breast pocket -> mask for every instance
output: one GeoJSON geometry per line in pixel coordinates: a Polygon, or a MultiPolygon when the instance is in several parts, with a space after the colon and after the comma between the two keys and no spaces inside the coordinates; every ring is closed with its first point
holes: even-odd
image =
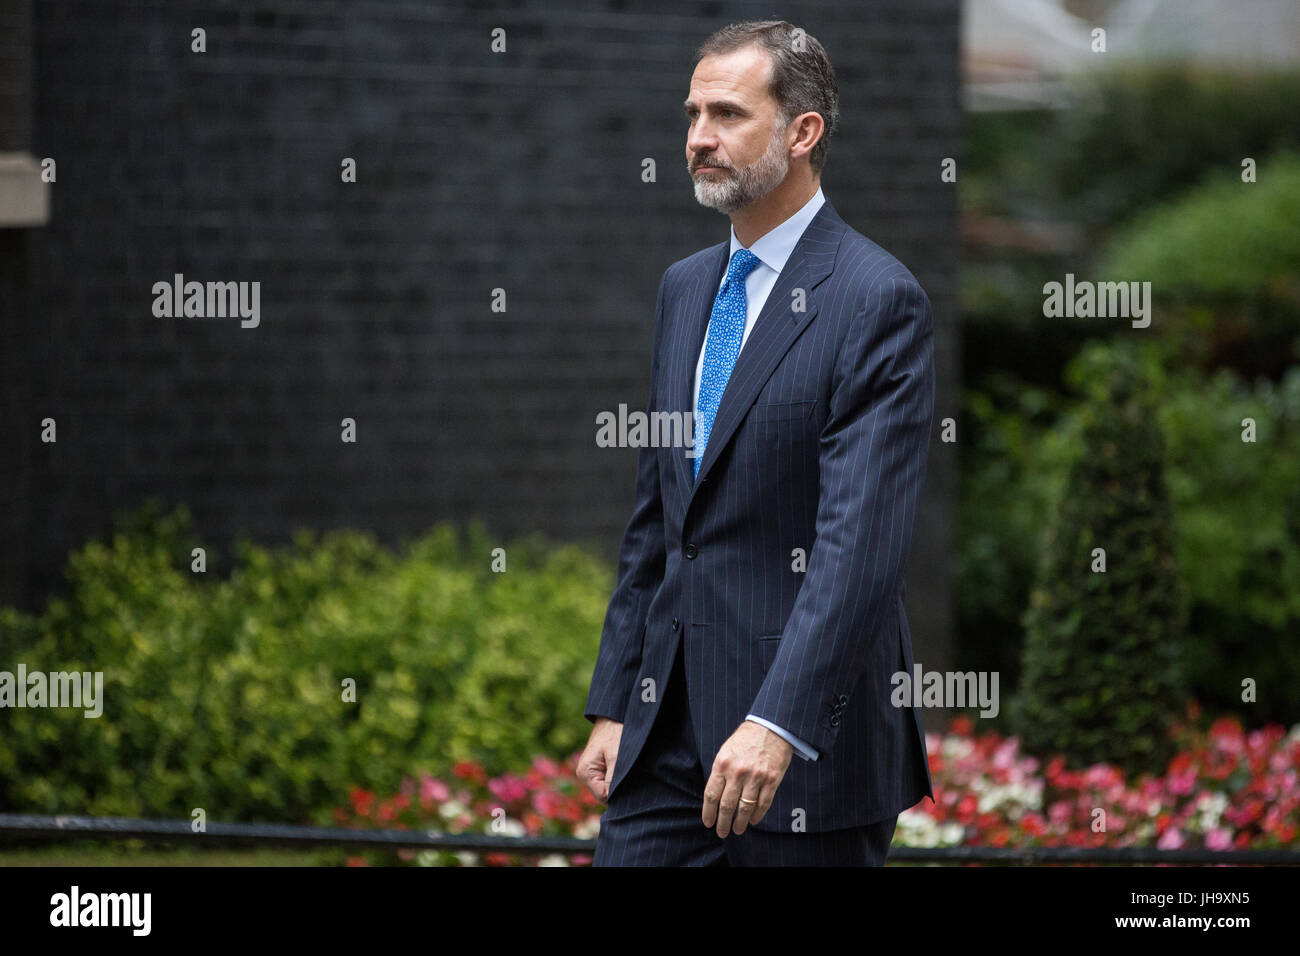
{"type": "Polygon", "coordinates": [[[803,400],[786,403],[757,404],[751,407],[748,432],[755,446],[755,469],[760,491],[771,501],[772,494],[786,500],[794,491],[794,483],[810,479],[818,442],[818,429],[814,415],[817,400],[803,400]]]}
{"type": "Polygon", "coordinates": [[[807,400],[794,402],[755,404],[752,408],[750,414],[751,420],[758,424],[769,424],[773,425],[784,422],[797,422],[811,418],[812,412],[816,404],[816,400],[807,400]]]}

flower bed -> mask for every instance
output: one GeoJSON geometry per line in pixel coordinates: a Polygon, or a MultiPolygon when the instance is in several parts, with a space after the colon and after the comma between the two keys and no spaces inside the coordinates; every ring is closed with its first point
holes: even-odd
{"type": "Polygon", "coordinates": [[[1162,776],[1144,775],[1129,783],[1116,768],[1103,764],[1072,771],[1059,756],[1041,766],[1037,759],[1020,753],[1018,739],[990,733],[974,736],[970,718],[954,719],[947,735],[926,735],[936,802],[926,800],[900,815],[894,841],[905,846],[1024,846],[1202,848],[1217,850],[1287,847],[1295,843],[1300,822],[1300,724],[1288,731],[1278,724],[1246,733],[1235,718],[1218,719],[1206,732],[1179,729],[1180,748],[1162,776]]]}
{"type": "MultiPolygon", "coordinates": [[[[491,779],[477,763],[464,762],[454,765],[450,782],[425,774],[405,779],[399,793],[382,799],[367,790],[353,789],[349,808],[334,811],[337,823],[361,828],[434,830],[449,834],[475,833],[508,836],[560,836],[593,839],[598,833],[602,806],[576,778],[577,752],[562,762],[538,756],[524,775],[505,774],[491,779]]],[[[590,863],[590,855],[526,854],[398,850],[394,861],[392,853],[375,852],[348,858],[349,865],[366,865],[373,862],[393,862],[420,865],[563,865],[590,863]]]]}
{"type": "MultiPolygon", "coordinates": [[[[1277,724],[1246,733],[1235,718],[1222,718],[1204,731],[1190,729],[1198,713],[1193,706],[1187,723],[1176,731],[1180,751],[1161,776],[1145,775],[1129,783],[1116,768],[1101,763],[1081,770],[1067,769],[1061,757],[1042,762],[1020,752],[1018,739],[989,732],[975,736],[971,718],[955,718],[946,734],[931,733],[926,736],[936,801],[925,800],[900,815],[894,841],[899,846],[1024,846],[1204,848],[1219,850],[1286,847],[1295,844],[1300,823],[1300,724],[1289,731],[1277,724]]],[[[575,776],[577,753],[562,762],[537,757],[526,773],[489,778],[476,763],[457,763],[448,782],[425,774],[407,779],[397,794],[382,798],[361,789],[353,790],[349,807],[335,810],[335,821],[345,826],[504,835],[596,837],[602,808],[575,776]]],[[[422,865],[562,865],[590,863],[590,856],[400,850],[349,857],[349,865],[388,862],[422,865]]]]}

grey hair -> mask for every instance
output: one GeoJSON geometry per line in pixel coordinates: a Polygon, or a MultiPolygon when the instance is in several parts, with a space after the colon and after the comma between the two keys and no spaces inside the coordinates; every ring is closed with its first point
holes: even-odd
{"type": "Polygon", "coordinates": [[[787,125],[795,117],[807,112],[817,112],[824,120],[824,132],[809,154],[811,170],[818,176],[824,167],[830,140],[838,121],[838,93],[834,71],[826,51],[817,39],[786,21],[747,21],[731,24],[715,32],[698,47],[695,56],[696,65],[705,57],[728,53],[750,45],[757,45],[769,54],[773,63],[770,90],[787,125]]]}

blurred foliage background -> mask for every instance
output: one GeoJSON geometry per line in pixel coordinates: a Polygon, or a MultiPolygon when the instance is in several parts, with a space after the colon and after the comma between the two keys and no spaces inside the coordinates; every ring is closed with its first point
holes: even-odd
{"type": "MultiPolygon", "coordinates": [[[[1021,704],[998,719],[1040,753],[1062,752],[1083,763],[1099,757],[1096,741],[1170,723],[1187,700],[1197,700],[1209,714],[1237,713],[1247,725],[1296,722],[1300,662],[1300,405],[1300,125],[1294,122],[1300,75],[1161,66],[1075,79],[1072,109],[968,114],[967,157],[961,191],[965,227],[962,291],[965,335],[958,588],[960,667],[999,670],[1021,704]],[[1128,582],[1112,568],[1086,601],[1036,603],[1032,592],[1072,587],[1064,578],[1089,563],[1079,547],[1043,578],[1053,539],[1117,541],[1123,536],[1095,506],[1108,494],[1121,503],[1137,492],[1143,454],[1129,448],[1131,474],[1109,491],[1068,481],[1072,471],[1096,462],[1097,450],[1085,445],[1087,423],[1119,418],[1120,409],[1102,383],[1125,365],[1138,369],[1150,396],[1151,438],[1164,448],[1160,468],[1170,504],[1168,554],[1184,619],[1171,629],[1157,611],[1113,613],[1128,582]],[[1087,648],[1093,662],[1131,653],[1138,634],[1163,634],[1155,646],[1179,662],[1178,693],[1134,697],[1144,715],[1101,700],[1098,676],[1079,664],[1048,680],[1045,660],[1067,658],[1082,614],[1091,633],[1087,648]],[[1151,327],[1138,330],[1122,319],[1047,319],[1042,315],[1043,285],[1069,274],[1083,281],[1150,281],[1154,300],[1151,327]],[[1258,701],[1242,701],[1244,678],[1259,682],[1258,701]],[[1092,712],[1063,715],[1067,700],[1089,702],[1092,712]],[[1025,628],[1056,633],[1025,646],[1025,628]],[[1242,181],[1246,158],[1254,160],[1255,182],[1242,181]],[[1247,419],[1254,423],[1254,443],[1243,441],[1247,419]],[[1084,724],[1093,728],[1091,746],[1079,736],[1084,724]]],[[[1138,653],[1129,665],[1141,677],[1163,688],[1161,665],[1138,653]]],[[[1152,750],[1145,768],[1160,769],[1159,754],[1152,750]]],[[[1148,596],[1164,587],[1153,578],[1144,584],[1148,596]]],[[[1142,526],[1131,511],[1123,528],[1142,526]]]]}

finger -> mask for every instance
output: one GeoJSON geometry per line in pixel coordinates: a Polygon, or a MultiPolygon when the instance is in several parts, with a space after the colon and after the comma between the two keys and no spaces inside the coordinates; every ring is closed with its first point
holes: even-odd
{"type": "Polygon", "coordinates": [[[726,781],[716,768],[712,771],[705,788],[702,815],[702,822],[705,827],[713,827],[718,817],[719,804],[724,793],[726,781]]]}
{"type": "Polygon", "coordinates": [[[750,825],[760,823],[773,803],[779,784],[765,783],[757,795],[758,804],[754,807],[749,821],[750,825]]]}
{"type": "Polygon", "coordinates": [[[717,826],[717,833],[720,838],[724,838],[729,834],[732,822],[738,808],[744,782],[741,777],[732,777],[727,779],[725,788],[719,804],[719,814],[717,826]]]}
{"type": "Polygon", "coordinates": [[[617,749],[614,749],[612,753],[606,753],[606,761],[607,771],[603,778],[604,788],[604,794],[602,797],[602,802],[607,802],[609,793],[609,789],[613,779],[615,766],[617,758],[617,749]]]}
{"type": "Polygon", "coordinates": [[[594,797],[603,803],[607,796],[608,785],[612,775],[607,769],[608,765],[606,751],[598,749],[589,757],[584,758],[579,767],[579,774],[582,780],[594,797]]]}
{"type": "Polygon", "coordinates": [[[761,790],[757,783],[751,781],[746,784],[738,802],[733,829],[737,835],[741,834],[751,822],[756,822],[754,815],[756,810],[761,804],[761,790]]]}
{"type": "Polygon", "coordinates": [[[603,769],[596,760],[582,763],[579,768],[579,778],[597,800],[602,800],[601,788],[604,780],[603,769]]]}

